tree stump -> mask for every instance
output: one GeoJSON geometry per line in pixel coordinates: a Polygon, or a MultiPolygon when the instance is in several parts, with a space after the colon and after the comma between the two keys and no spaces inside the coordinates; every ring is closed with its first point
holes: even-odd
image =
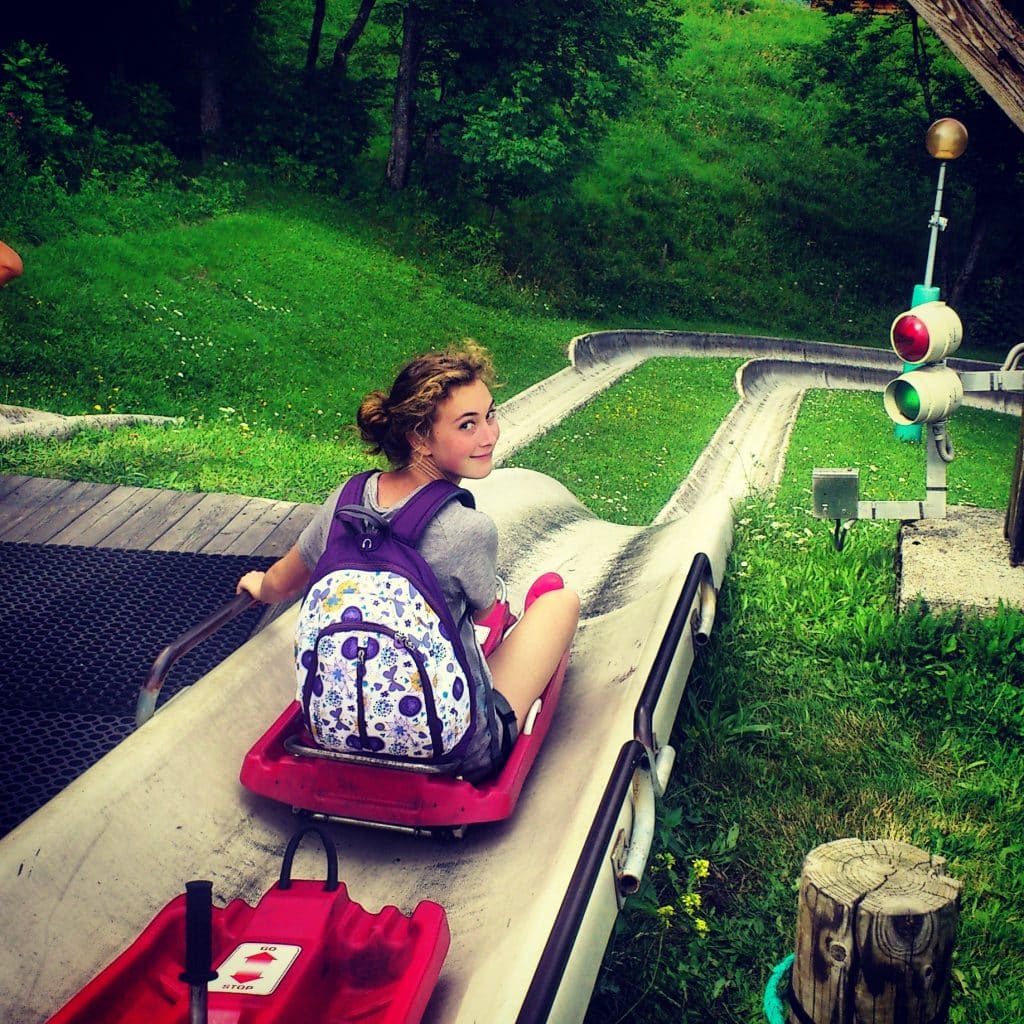
{"type": "Polygon", "coordinates": [[[942,1024],[948,1017],[953,946],[960,901],[961,882],[945,876],[945,859],[896,841],[843,839],[816,848],[805,858],[800,883],[795,959],[791,976],[790,1024],[942,1024]]]}

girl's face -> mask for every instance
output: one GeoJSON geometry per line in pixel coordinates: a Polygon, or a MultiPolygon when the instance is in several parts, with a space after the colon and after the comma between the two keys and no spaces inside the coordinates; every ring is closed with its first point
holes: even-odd
{"type": "Polygon", "coordinates": [[[493,400],[487,385],[478,379],[470,383],[454,388],[446,399],[438,405],[429,436],[418,441],[419,449],[431,457],[440,472],[448,479],[457,482],[462,478],[481,479],[489,475],[493,467],[493,451],[500,433],[493,400]]]}

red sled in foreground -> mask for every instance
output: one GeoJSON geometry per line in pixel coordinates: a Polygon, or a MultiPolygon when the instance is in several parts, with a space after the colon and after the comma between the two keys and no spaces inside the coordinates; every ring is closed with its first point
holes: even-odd
{"type": "Polygon", "coordinates": [[[214,1024],[349,1024],[414,1024],[421,1020],[451,941],[444,908],[423,900],[408,917],[391,905],[372,915],[349,898],[338,878],[334,844],[316,829],[305,829],[293,837],[285,854],[280,881],[267,892],[254,909],[238,898],[223,908],[210,907],[210,882],[188,882],[188,892],[173,899],[151,922],[132,945],[50,1019],[51,1024],[183,1024],[198,1019],[214,1024]],[[328,856],[327,882],[290,879],[291,862],[299,841],[309,831],[319,834],[328,856]]]}
{"type": "Polygon", "coordinates": [[[327,819],[458,838],[468,825],[502,820],[512,815],[524,783],[550,727],[564,680],[569,655],[567,650],[533,709],[500,774],[479,784],[434,771],[370,764],[309,746],[299,702],[292,703],[246,755],[239,777],[243,785],[253,792],[327,819]]]}

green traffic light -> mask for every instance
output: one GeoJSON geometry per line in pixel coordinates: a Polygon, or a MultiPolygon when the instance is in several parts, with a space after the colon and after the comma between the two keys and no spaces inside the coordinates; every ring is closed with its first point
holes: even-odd
{"type": "Polygon", "coordinates": [[[899,379],[893,385],[893,399],[900,414],[912,423],[917,422],[921,409],[921,397],[917,389],[908,381],[904,379],[899,379]]]}

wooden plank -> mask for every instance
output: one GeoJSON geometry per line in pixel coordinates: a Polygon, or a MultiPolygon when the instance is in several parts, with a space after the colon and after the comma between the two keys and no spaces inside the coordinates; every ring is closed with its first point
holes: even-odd
{"type": "Polygon", "coordinates": [[[0,501],[3,501],[7,496],[27,482],[35,478],[27,476],[12,474],[0,475],[0,501]]]}
{"type": "Polygon", "coordinates": [[[1013,472],[1004,530],[1004,534],[1009,542],[1009,565],[1015,568],[1024,563],[1024,416],[1022,416],[1019,429],[1018,444],[1015,455],[1013,472]]]}
{"type": "Polygon", "coordinates": [[[304,528],[311,520],[320,506],[316,504],[300,504],[293,507],[269,535],[252,553],[272,557],[281,557],[291,548],[304,528]]]}
{"type": "Polygon", "coordinates": [[[161,550],[191,550],[205,553],[275,557],[285,554],[320,506],[233,495],[182,492],[65,481],[9,474],[0,476],[0,538],[23,542],[161,550]]]}
{"type": "Polygon", "coordinates": [[[149,549],[191,509],[203,498],[201,492],[161,491],[134,515],[107,535],[102,546],[136,549],[149,549]]]}
{"type": "Polygon", "coordinates": [[[202,548],[203,553],[238,555],[253,554],[259,546],[271,533],[293,507],[292,503],[251,497],[228,524],[202,548]]]}
{"type": "Polygon", "coordinates": [[[43,506],[36,515],[25,518],[18,524],[3,533],[4,541],[32,543],[46,543],[62,530],[82,517],[103,498],[115,489],[114,485],[95,484],[86,482],[73,482],[54,500],[43,506]]]}
{"type": "Polygon", "coordinates": [[[227,494],[211,493],[203,495],[198,503],[193,507],[150,546],[152,550],[174,550],[199,551],[229,523],[249,499],[241,496],[227,494]]]}
{"type": "Polygon", "coordinates": [[[71,482],[66,480],[32,479],[25,483],[4,499],[2,506],[2,520],[0,520],[0,540],[5,539],[7,534],[20,528],[22,523],[38,515],[49,503],[59,499],[60,495],[71,486],[71,482]]]}
{"type": "Polygon", "coordinates": [[[69,545],[92,546],[106,546],[102,543],[108,535],[126,522],[142,508],[157,497],[161,492],[154,488],[116,487],[93,506],[89,513],[70,524],[50,539],[50,543],[69,545]]]}

